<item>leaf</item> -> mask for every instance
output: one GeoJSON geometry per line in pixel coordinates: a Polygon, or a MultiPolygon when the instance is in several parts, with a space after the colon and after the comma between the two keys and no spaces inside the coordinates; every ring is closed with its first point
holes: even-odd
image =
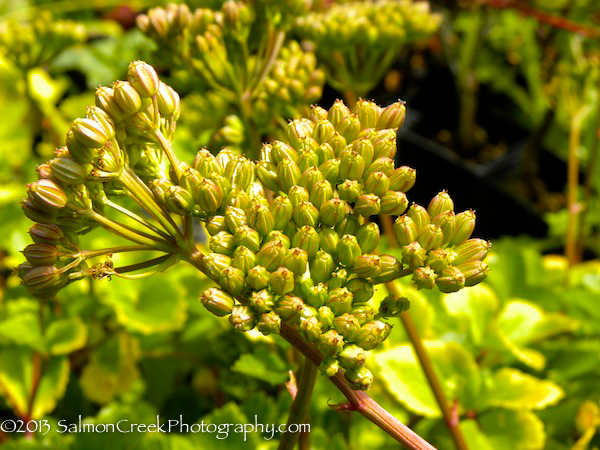
{"type": "Polygon", "coordinates": [[[285,383],[288,379],[287,365],[274,353],[262,347],[260,347],[253,352],[244,354],[236,361],[232,367],[233,371],[240,373],[259,380],[264,381],[272,385],[279,385],[285,383]]]}
{"type": "MultiPolygon", "coordinates": [[[[404,344],[374,355],[374,360],[380,368],[380,374],[387,388],[399,401],[407,406],[413,412],[430,417],[440,417],[440,412],[433,394],[411,346],[404,344]]],[[[455,342],[430,341],[426,343],[427,352],[433,363],[438,377],[447,396],[451,401],[457,399],[461,408],[470,409],[475,409],[478,402],[481,386],[481,380],[478,366],[469,352],[459,344],[455,342]]]]}
{"type": "Polygon", "coordinates": [[[557,403],[564,395],[563,390],[553,382],[539,379],[512,368],[502,368],[493,375],[491,386],[485,396],[485,400],[488,405],[503,408],[521,410],[542,409],[550,405],[557,403]]]}
{"type": "Polygon", "coordinates": [[[62,357],[50,357],[47,361],[43,361],[40,355],[29,349],[20,346],[0,349],[0,390],[17,416],[24,418],[38,419],[54,409],[57,401],[64,393],[69,377],[69,364],[67,359],[62,357]],[[35,393],[35,398],[31,410],[29,410],[30,401],[34,385],[34,360],[36,360],[35,367],[40,369],[41,377],[35,393]]]}
{"type": "Polygon", "coordinates": [[[486,436],[493,449],[532,450],[540,450],[544,448],[546,437],[542,421],[532,411],[523,411],[491,410],[479,416],[478,421],[481,429],[486,436]]]}
{"type": "Polygon", "coordinates": [[[113,280],[111,288],[104,300],[114,308],[119,322],[131,330],[145,334],[172,331],[181,329],[185,323],[187,316],[187,304],[182,295],[182,289],[170,279],[164,276],[152,277],[144,281],[142,285],[135,285],[131,280],[113,280]]]}
{"type": "Polygon", "coordinates": [[[39,319],[38,315],[32,312],[23,312],[18,315],[14,314],[11,315],[0,323],[0,337],[14,344],[27,346],[38,351],[44,351],[44,344],[41,333],[39,323],[39,319]]]}
{"type": "Polygon", "coordinates": [[[87,328],[81,319],[76,317],[53,321],[49,324],[45,332],[46,345],[49,352],[56,355],[63,354],[69,354],[85,346],[87,339],[87,328]]]}
{"type": "Polygon", "coordinates": [[[457,317],[463,324],[462,328],[466,328],[471,339],[474,345],[481,346],[487,332],[490,324],[498,308],[498,300],[496,295],[486,284],[480,284],[467,289],[463,289],[455,293],[443,295],[443,301],[449,315],[457,317]]]}

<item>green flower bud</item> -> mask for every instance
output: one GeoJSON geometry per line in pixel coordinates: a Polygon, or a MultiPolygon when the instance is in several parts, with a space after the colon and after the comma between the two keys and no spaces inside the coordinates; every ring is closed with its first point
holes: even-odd
{"type": "Polygon", "coordinates": [[[415,269],[424,265],[427,257],[427,251],[416,241],[411,243],[404,246],[402,252],[403,257],[402,262],[410,268],[415,269]]]}
{"type": "Polygon", "coordinates": [[[310,118],[313,123],[317,123],[321,120],[325,120],[327,119],[328,111],[321,107],[316,105],[312,105],[311,108],[311,113],[310,118]]]}
{"type": "Polygon", "coordinates": [[[42,209],[32,203],[29,198],[21,201],[21,206],[24,213],[28,218],[35,222],[46,224],[53,224],[57,221],[58,215],[57,210],[51,209],[42,209]]]}
{"type": "Polygon", "coordinates": [[[313,185],[313,188],[310,194],[310,201],[316,208],[320,208],[325,202],[333,198],[333,189],[330,183],[325,180],[321,180],[313,185]]]}
{"type": "Polygon", "coordinates": [[[375,223],[370,223],[362,226],[357,230],[356,235],[357,240],[360,246],[363,253],[370,253],[376,250],[378,246],[380,238],[380,231],[379,226],[375,223]]]}
{"type": "Polygon", "coordinates": [[[349,381],[354,389],[367,390],[369,389],[374,379],[374,378],[370,370],[363,366],[359,367],[355,367],[347,369],[344,374],[345,378],[349,381]]]}
{"type": "Polygon", "coordinates": [[[265,243],[257,254],[257,263],[265,267],[270,272],[278,269],[283,263],[288,254],[288,250],[282,241],[278,240],[273,240],[265,243]]]}
{"type": "Polygon", "coordinates": [[[355,202],[358,197],[363,193],[363,186],[356,180],[350,180],[346,179],[343,183],[338,185],[337,188],[340,199],[350,202],[355,202]]]}
{"type": "Polygon", "coordinates": [[[373,102],[360,99],[356,104],[354,108],[354,112],[357,116],[361,124],[361,128],[364,129],[375,128],[379,120],[381,113],[381,108],[373,102]]]}
{"type": "Polygon", "coordinates": [[[115,103],[119,106],[126,116],[130,116],[138,112],[142,107],[142,100],[139,94],[136,90],[130,83],[123,81],[118,81],[113,84],[114,95],[115,103]]]}
{"type": "MultiPolygon", "coordinates": [[[[347,144],[346,139],[337,132],[332,136],[332,138],[327,142],[331,147],[335,156],[338,157],[347,149],[347,144]]],[[[326,161],[324,161],[320,164],[322,164],[326,161]]]]}
{"type": "Polygon", "coordinates": [[[324,357],[332,357],[337,355],[343,350],[344,346],[344,339],[339,333],[334,330],[329,330],[321,335],[317,344],[318,350],[322,353],[324,357]]]}
{"type": "Polygon", "coordinates": [[[426,260],[426,264],[433,269],[435,273],[441,273],[443,269],[449,266],[453,265],[453,262],[456,256],[455,252],[451,250],[438,248],[430,251],[426,260]]]}
{"type": "Polygon", "coordinates": [[[271,158],[273,163],[278,166],[280,162],[286,160],[290,160],[295,162],[298,158],[298,154],[295,149],[291,146],[283,142],[279,141],[274,141],[271,148],[271,158]]]}
{"type": "Polygon", "coordinates": [[[411,189],[414,185],[416,180],[416,170],[411,168],[407,166],[402,166],[402,167],[395,169],[390,177],[390,184],[389,189],[395,191],[406,192],[411,189]]]}
{"type": "Polygon", "coordinates": [[[413,273],[412,280],[418,289],[431,289],[435,286],[435,282],[438,276],[433,269],[428,266],[416,268],[413,273]]]}
{"type": "Polygon", "coordinates": [[[294,273],[290,270],[285,267],[279,267],[275,272],[271,273],[270,280],[270,287],[273,292],[279,295],[284,295],[293,291],[294,287],[294,273]]]}
{"type": "Polygon", "coordinates": [[[361,131],[361,124],[356,114],[351,114],[351,115],[342,119],[336,127],[337,132],[345,138],[347,142],[351,142],[355,140],[359,135],[361,131]]]}
{"type": "Polygon", "coordinates": [[[342,100],[336,100],[333,105],[329,110],[327,116],[327,120],[337,128],[341,121],[345,118],[350,116],[351,112],[349,108],[344,104],[342,100]]]}
{"type": "Polygon", "coordinates": [[[223,193],[220,187],[213,181],[204,177],[194,192],[194,198],[201,211],[208,215],[212,215],[216,213],[222,205],[223,199],[223,193]]]}
{"type": "Polygon", "coordinates": [[[375,320],[363,325],[354,343],[365,350],[371,350],[375,348],[388,337],[391,331],[392,327],[388,324],[379,320],[375,320]]]}
{"type": "Polygon", "coordinates": [[[352,310],[351,314],[356,318],[361,326],[373,320],[376,314],[376,312],[373,308],[369,303],[360,303],[355,301],[352,310]]]}
{"type": "Polygon", "coordinates": [[[207,177],[214,173],[221,175],[225,172],[215,157],[206,149],[200,149],[197,153],[193,163],[193,168],[197,170],[202,176],[207,177]]]}
{"type": "Polygon", "coordinates": [[[394,160],[387,157],[379,157],[364,171],[363,176],[365,180],[371,173],[378,172],[383,172],[387,177],[391,176],[394,170],[394,160]]]}
{"type": "Polygon", "coordinates": [[[209,242],[209,247],[213,252],[232,257],[236,246],[234,236],[224,231],[222,231],[213,236],[210,237],[209,242]]]}
{"type": "MultiPolygon", "coordinates": [[[[335,226],[335,230],[338,234],[338,235],[342,236],[345,234],[357,235],[356,234],[359,227],[358,218],[359,216],[352,214],[348,214],[339,224],[335,226]]],[[[348,205],[346,204],[346,208],[348,209],[348,205]]]]}
{"type": "Polygon", "coordinates": [[[74,185],[83,184],[86,180],[86,172],[83,167],[72,159],[67,157],[62,158],[54,158],[49,164],[54,178],[63,184],[74,185]]]}
{"type": "Polygon", "coordinates": [[[364,172],[365,166],[365,162],[361,156],[361,155],[354,151],[353,151],[342,157],[339,167],[339,173],[338,177],[342,179],[360,180],[364,172]]]}
{"type": "Polygon", "coordinates": [[[23,278],[26,273],[33,269],[33,265],[27,261],[25,261],[17,266],[14,271],[15,274],[21,278],[23,278]]]}
{"type": "Polygon", "coordinates": [[[395,129],[399,128],[403,124],[405,117],[406,110],[405,103],[401,101],[392,104],[383,109],[377,123],[377,129],[395,129]]]}
{"type": "Polygon", "coordinates": [[[296,162],[301,173],[305,172],[307,170],[312,167],[317,167],[319,164],[319,158],[316,152],[312,150],[308,149],[304,149],[299,156],[297,162],[296,162]]]}
{"type": "Polygon", "coordinates": [[[335,318],[335,314],[333,312],[329,307],[325,306],[320,306],[317,311],[317,318],[322,325],[322,328],[326,330],[332,327],[335,318]]]}
{"type": "Polygon", "coordinates": [[[337,249],[337,255],[338,261],[342,264],[347,267],[353,267],[354,261],[363,253],[357,239],[354,235],[347,234],[342,236],[342,237],[339,241],[337,249]]]}
{"type": "MultiPolygon", "coordinates": [[[[228,228],[231,233],[236,233],[238,229],[242,227],[247,225],[247,221],[245,212],[240,208],[231,206],[227,206],[225,212],[225,218],[226,224],[228,228]]],[[[240,245],[245,245],[244,243],[240,245]]],[[[249,245],[248,247],[252,249],[249,245]]],[[[252,251],[257,251],[257,249],[252,251]]]]}
{"type": "Polygon", "coordinates": [[[309,259],[312,259],[316,254],[320,247],[320,238],[317,232],[313,227],[307,226],[303,226],[297,231],[292,240],[292,246],[300,248],[306,251],[308,255],[309,259]]]}
{"type": "Polygon", "coordinates": [[[243,271],[237,268],[230,266],[223,271],[220,276],[219,283],[221,287],[232,295],[235,296],[241,295],[244,290],[245,286],[245,275],[243,271]]]}
{"type": "MultiPolygon", "coordinates": [[[[221,205],[228,197],[231,190],[231,184],[229,180],[223,176],[213,173],[209,177],[205,178],[211,181],[220,189],[223,200],[221,205]]],[[[233,191],[239,191],[239,189],[246,190],[239,187],[239,186],[233,191]]]]}
{"type": "Polygon", "coordinates": [[[34,183],[27,185],[27,191],[29,199],[33,205],[42,210],[48,210],[52,211],[61,209],[65,207],[68,201],[67,196],[60,186],[48,179],[41,179],[34,183]]]}
{"type": "Polygon", "coordinates": [[[263,266],[257,265],[249,270],[245,281],[248,286],[252,289],[256,291],[266,288],[268,285],[270,277],[269,271],[263,266]]]}
{"type": "MultiPolygon", "coordinates": [[[[255,230],[246,225],[242,225],[239,227],[235,228],[234,239],[234,246],[243,246],[247,248],[252,252],[257,252],[260,248],[261,239],[259,233],[255,230]]],[[[230,230],[232,229],[230,226],[230,230]]]]}
{"type": "Polygon", "coordinates": [[[249,299],[249,302],[253,309],[259,313],[266,313],[273,310],[275,303],[275,295],[267,289],[263,289],[259,291],[252,293],[249,299]]]}
{"type": "Polygon", "coordinates": [[[335,127],[332,123],[325,119],[326,120],[321,120],[315,123],[312,136],[319,144],[327,143],[333,136],[335,132],[335,127]]]}
{"type": "Polygon", "coordinates": [[[365,254],[355,259],[352,267],[352,271],[360,278],[366,278],[376,276],[381,270],[380,266],[381,262],[379,256],[372,254],[365,254]]]}
{"type": "Polygon", "coordinates": [[[417,240],[422,247],[426,250],[431,250],[439,247],[443,244],[444,236],[442,231],[440,227],[433,224],[429,224],[424,227],[419,233],[417,240]]]}
{"type": "Polygon", "coordinates": [[[322,164],[331,159],[335,159],[335,153],[333,147],[328,143],[323,143],[314,151],[317,156],[318,162],[316,165],[318,166],[322,164]]]}
{"type": "Polygon", "coordinates": [[[431,219],[425,208],[417,204],[413,204],[409,209],[406,214],[406,215],[412,219],[416,226],[418,231],[422,230],[430,223],[431,219]]]}
{"type": "Polygon", "coordinates": [[[385,130],[379,130],[375,131],[369,136],[374,147],[374,158],[386,157],[393,160],[396,154],[396,131],[389,129],[385,130]]]}
{"type": "Polygon", "coordinates": [[[320,219],[321,223],[327,226],[332,227],[338,225],[342,223],[346,215],[347,207],[348,206],[346,202],[337,198],[333,198],[323,203],[320,209],[320,219]]]}
{"type": "Polygon", "coordinates": [[[484,280],[487,276],[489,272],[489,268],[488,264],[479,260],[473,260],[460,264],[457,268],[464,274],[465,278],[465,286],[469,287],[477,284],[484,280]]]}
{"type": "Polygon", "coordinates": [[[364,349],[356,345],[352,344],[349,344],[344,346],[343,350],[338,354],[337,358],[343,368],[349,369],[358,366],[363,366],[366,359],[366,354],[364,349]]]}
{"type": "Polygon", "coordinates": [[[31,269],[23,275],[22,280],[24,286],[34,295],[43,297],[52,296],[61,288],[65,285],[68,279],[61,274],[55,266],[39,266],[31,269]]]}
{"type": "Polygon", "coordinates": [[[285,248],[289,250],[291,246],[291,240],[285,234],[280,231],[274,230],[269,233],[266,237],[263,243],[264,245],[264,243],[276,240],[280,241],[284,244],[285,248]]]}
{"type": "Polygon", "coordinates": [[[448,210],[440,214],[433,219],[432,223],[440,227],[444,235],[443,244],[446,244],[450,242],[456,232],[456,222],[455,215],[453,211],[448,210]]]}
{"type": "Polygon", "coordinates": [[[55,263],[60,255],[60,251],[55,246],[48,244],[29,244],[23,251],[24,256],[31,265],[36,266],[49,266],[55,263]]]}
{"type": "Polygon", "coordinates": [[[381,317],[388,318],[395,317],[399,317],[403,311],[407,311],[410,307],[410,301],[406,298],[403,297],[397,298],[393,296],[388,296],[381,302],[379,310],[381,317]]]}
{"type": "Polygon", "coordinates": [[[287,321],[298,316],[304,308],[304,303],[301,298],[289,295],[281,296],[276,305],[275,312],[280,316],[282,320],[287,321]]]}
{"type": "Polygon", "coordinates": [[[293,213],[293,218],[295,223],[298,227],[307,226],[315,227],[317,225],[319,217],[319,211],[312,203],[308,202],[303,202],[294,208],[293,213]]]}
{"type": "Polygon", "coordinates": [[[230,322],[236,331],[241,332],[246,332],[252,330],[256,324],[256,315],[249,306],[234,306],[231,313],[229,317],[230,322]]]}
{"type": "MultiPolygon", "coordinates": [[[[114,138],[116,133],[113,119],[101,108],[93,106],[93,107],[86,107],[86,119],[92,120],[95,124],[99,124],[102,131],[100,141],[114,138]]],[[[85,142],[79,137],[80,142],[85,146],[93,147],[85,142]]],[[[85,130],[88,134],[87,138],[89,138],[90,130],[85,126],[85,130]]],[[[98,137],[94,137],[94,141],[98,141],[98,137]]],[[[77,132],[74,137],[78,138],[77,132]]]]}
{"type": "MultiPolygon", "coordinates": [[[[223,147],[217,154],[216,157],[217,163],[218,161],[219,166],[223,168],[223,174],[225,173],[225,169],[228,165],[230,161],[234,159],[239,154],[231,148],[227,147],[223,147]]],[[[204,176],[209,176],[213,174],[210,173],[204,176]]]]}
{"type": "Polygon", "coordinates": [[[72,158],[77,162],[81,164],[86,164],[90,163],[93,159],[95,155],[95,151],[91,148],[83,145],[77,140],[73,127],[67,132],[66,139],[66,145],[72,158]]]}
{"type": "Polygon", "coordinates": [[[253,162],[242,156],[236,156],[229,161],[224,172],[224,177],[229,180],[232,188],[239,188],[246,191],[254,179],[254,172],[255,168],[253,162]]]}
{"type": "Polygon", "coordinates": [[[339,236],[333,229],[329,228],[322,228],[319,232],[321,248],[335,258],[337,254],[337,247],[339,240],[339,236]]]}
{"type": "Polygon", "coordinates": [[[305,119],[301,119],[299,120],[294,120],[289,123],[287,127],[287,136],[290,143],[294,148],[299,148],[302,141],[312,136],[313,130],[313,123],[305,119]]]}
{"type": "Polygon", "coordinates": [[[388,191],[381,197],[381,213],[386,214],[398,215],[403,213],[408,206],[408,200],[406,196],[403,192],[397,191],[388,191]]]}
{"type": "Polygon", "coordinates": [[[134,87],[141,97],[151,97],[156,94],[159,86],[159,81],[157,73],[152,66],[142,61],[135,61],[130,63],[127,74],[129,83],[134,87]]]}
{"type": "Polygon", "coordinates": [[[336,331],[345,338],[345,340],[350,342],[354,340],[357,336],[359,332],[361,327],[356,317],[355,317],[348,313],[344,313],[334,319],[333,326],[336,331]]]}
{"type": "MultiPolygon", "coordinates": [[[[382,197],[388,192],[395,193],[394,191],[388,191],[389,186],[390,182],[389,178],[382,172],[372,172],[365,181],[365,190],[369,193],[382,197]]],[[[407,198],[404,196],[405,200],[407,198]]]]}
{"type": "Polygon", "coordinates": [[[306,297],[306,301],[311,307],[319,308],[323,306],[327,300],[328,296],[328,289],[322,282],[309,288],[306,297]]]}
{"type": "Polygon", "coordinates": [[[476,217],[474,211],[470,210],[459,213],[455,217],[455,222],[456,230],[454,236],[450,240],[450,244],[455,245],[461,244],[471,237],[474,230],[476,221],[476,217]]]}
{"type": "Polygon", "coordinates": [[[454,207],[454,203],[446,191],[442,191],[435,196],[431,201],[428,206],[427,211],[430,217],[433,218],[446,211],[453,211],[454,207]]]}
{"type": "Polygon", "coordinates": [[[256,265],[256,258],[255,254],[251,250],[244,246],[238,246],[235,250],[233,254],[232,266],[236,268],[241,270],[246,276],[250,269],[256,265]]]}
{"type": "Polygon", "coordinates": [[[276,192],[280,190],[277,171],[277,167],[272,163],[264,161],[258,161],[256,168],[256,172],[259,179],[264,186],[274,192],[276,192]]]}
{"type": "Polygon", "coordinates": [[[228,229],[226,225],[225,218],[224,216],[218,216],[218,215],[210,218],[206,223],[206,228],[209,234],[213,236],[222,231],[227,231],[228,229]]]}
{"type": "MultiPolygon", "coordinates": [[[[304,337],[310,342],[317,342],[322,333],[321,324],[315,316],[303,317],[301,312],[299,319],[299,328],[304,337]]],[[[307,308],[303,308],[306,310],[307,308]]]]}
{"type": "Polygon", "coordinates": [[[257,324],[257,328],[262,334],[266,336],[272,333],[275,334],[279,334],[281,325],[281,319],[274,310],[270,312],[261,314],[259,317],[257,324]]]}
{"type": "Polygon", "coordinates": [[[53,225],[36,223],[30,227],[29,232],[30,236],[36,244],[42,244],[57,245],[61,242],[64,237],[64,233],[61,228],[56,225],[53,225]]]}
{"type": "Polygon", "coordinates": [[[365,138],[359,138],[352,143],[352,150],[362,157],[364,164],[364,168],[369,167],[372,163],[374,159],[374,149],[373,145],[369,139],[365,138]]]}
{"type": "Polygon", "coordinates": [[[374,284],[365,279],[361,278],[353,278],[347,282],[346,287],[353,295],[354,304],[359,304],[364,303],[368,301],[373,297],[374,293],[374,284]]]}
{"type": "Polygon", "coordinates": [[[465,275],[456,267],[447,267],[440,273],[436,280],[436,284],[438,288],[441,292],[448,293],[456,292],[461,289],[465,286],[465,275]]]}
{"type": "Polygon", "coordinates": [[[113,89],[109,87],[102,86],[97,89],[95,93],[95,105],[100,108],[104,110],[112,119],[116,123],[120,122],[125,118],[125,113],[118,105],[115,99],[115,94],[113,89]]]}
{"type": "Polygon", "coordinates": [[[307,189],[301,186],[296,185],[291,188],[288,193],[288,197],[291,202],[293,208],[297,207],[301,203],[309,201],[309,195],[307,189]]]}
{"type": "Polygon", "coordinates": [[[292,248],[288,253],[285,260],[283,264],[286,268],[293,272],[294,276],[302,276],[306,272],[307,268],[308,258],[308,254],[305,250],[298,248],[292,248]]]}
{"type": "Polygon", "coordinates": [[[327,283],[327,287],[329,291],[340,288],[345,287],[347,283],[348,279],[348,272],[345,268],[340,268],[332,273],[330,278],[327,283]]]}
{"type": "Polygon", "coordinates": [[[330,182],[332,185],[337,184],[340,179],[340,168],[341,160],[336,158],[336,159],[329,160],[325,162],[319,166],[319,170],[322,174],[324,179],[330,182]]]}
{"type": "Polygon", "coordinates": [[[274,218],[267,205],[259,203],[251,206],[247,213],[247,217],[249,226],[256,230],[263,237],[268,235],[274,229],[274,218]]]}
{"type": "Polygon", "coordinates": [[[392,281],[398,278],[402,270],[402,264],[395,256],[391,255],[380,255],[380,269],[379,273],[371,277],[375,283],[384,283],[392,281]]]}
{"type": "MultiPolygon", "coordinates": [[[[202,180],[202,175],[196,170],[191,167],[185,163],[180,163],[179,168],[182,174],[179,182],[180,186],[193,193],[202,180]]],[[[176,182],[176,176],[173,169],[172,177],[176,182]]]]}
{"type": "Polygon", "coordinates": [[[320,181],[324,180],[324,176],[317,167],[311,167],[304,172],[299,179],[297,184],[305,188],[308,192],[312,192],[316,184],[320,181]]]}
{"type": "Polygon", "coordinates": [[[364,194],[359,197],[356,202],[354,208],[355,213],[359,214],[365,217],[370,217],[368,216],[379,214],[381,207],[381,202],[379,197],[373,194],[364,194]]]}
{"type": "Polygon", "coordinates": [[[274,199],[271,203],[269,207],[274,219],[274,228],[277,230],[283,230],[290,221],[291,221],[292,217],[293,208],[291,200],[286,196],[279,196],[274,199]]]}
{"type": "Polygon", "coordinates": [[[177,92],[173,88],[160,81],[157,93],[157,102],[159,111],[162,116],[169,119],[172,115],[177,120],[180,114],[180,98],[177,92]]]}
{"type": "Polygon", "coordinates": [[[319,250],[316,255],[314,259],[310,262],[310,273],[312,278],[314,282],[318,283],[322,283],[326,282],[330,278],[335,265],[333,258],[330,254],[322,250],[319,250]]]}
{"type": "Polygon", "coordinates": [[[478,260],[484,260],[491,245],[490,242],[482,239],[470,239],[465,242],[454,249],[456,253],[456,257],[454,260],[454,265],[457,266],[469,261],[478,260]]]}
{"type": "Polygon", "coordinates": [[[179,186],[170,186],[165,196],[165,204],[168,209],[180,215],[186,215],[191,213],[194,211],[195,203],[191,194],[183,188],[179,186]]]}
{"type": "Polygon", "coordinates": [[[330,291],[328,297],[326,304],[333,311],[336,316],[346,313],[350,312],[352,308],[353,294],[346,288],[338,288],[330,291]]]}

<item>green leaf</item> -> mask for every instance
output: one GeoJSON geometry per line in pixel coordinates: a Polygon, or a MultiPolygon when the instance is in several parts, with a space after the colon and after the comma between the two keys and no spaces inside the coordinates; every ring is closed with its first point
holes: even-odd
{"type": "Polygon", "coordinates": [[[512,368],[502,368],[493,375],[491,383],[485,396],[486,403],[490,406],[519,410],[542,409],[559,401],[564,395],[563,390],[553,382],[539,379],[512,368]]]}
{"type": "MultiPolygon", "coordinates": [[[[380,375],[389,391],[402,403],[406,405],[413,412],[430,417],[439,417],[440,413],[437,403],[411,346],[407,345],[401,345],[374,355],[374,360],[380,368],[380,375]]],[[[426,343],[427,352],[433,363],[437,374],[448,399],[457,399],[461,408],[468,409],[475,409],[479,401],[481,386],[481,381],[479,369],[471,354],[457,342],[448,342],[432,341],[426,343]]]]}
{"type": "Polygon", "coordinates": [[[532,450],[540,450],[544,448],[546,437],[542,421],[532,411],[518,411],[492,410],[478,416],[478,421],[481,429],[485,434],[493,449],[532,450]]]}
{"type": "Polygon", "coordinates": [[[14,344],[27,346],[35,350],[44,351],[44,344],[41,333],[39,323],[39,319],[38,315],[32,312],[25,312],[18,315],[11,315],[0,323],[0,337],[14,344]]]}
{"type": "Polygon", "coordinates": [[[69,354],[85,346],[87,339],[87,328],[81,319],[76,317],[53,321],[49,324],[45,332],[46,345],[49,352],[56,355],[63,354],[69,354]]]}
{"type": "Polygon", "coordinates": [[[13,347],[0,349],[0,390],[17,416],[38,419],[54,409],[57,401],[64,393],[69,377],[69,361],[63,357],[51,357],[44,361],[40,355],[29,349],[21,347],[13,347]],[[35,392],[35,397],[31,409],[29,407],[34,385],[34,365],[36,371],[40,371],[41,376],[35,392]]]}
{"type": "Polygon", "coordinates": [[[248,353],[244,354],[236,361],[232,367],[233,371],[240,373],[259,380],[264,381],[272,385],[280,385],[287,381],[289,376],[287,371],[288,367],[277,354],[263,347],[259,347],[252,353],[248,353]]]}

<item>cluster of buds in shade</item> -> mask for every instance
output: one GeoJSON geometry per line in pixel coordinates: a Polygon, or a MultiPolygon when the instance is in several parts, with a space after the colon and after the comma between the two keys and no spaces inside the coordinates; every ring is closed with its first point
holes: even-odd
{"type": "MultiPolygon", "coordinates": [[[[34,296],[51,298],[70,281],[88,275],[102,275],[95,269],[88,269],[85,262],[88,258],[104,254],[96,251],[86,252],[78,248],[77,234],[83,234],[100,225],[140,245],[139,249],[167,251],[174,247],[166,231],[162,231],[134,213],[114,201],[115,197],[129,196],[148,209],[149,190],[141,179],[159,178],[168,173],[165,155],[171,155],[170,145],[179,111],[179,96],[173,89],[161,82],[153,68],[139,60],[130,64],[127,81],[117,81],[110,87],[99,87],[96,92],[96,106],[88,108],[86,116],[75,120],[66,135],[66,146],[56,149],[55,158],[38,167],[38,181],[27,185],[27,197],[22,203],[23,212],[36,223],[29,232],[35,242],[24,250],[27,261],[18,268],[24,284],[34,296]],[[145,226],[148,232],[136,229],[110,218],[105,213],[109,209],[119,212],[145,226]]],[[[155,208],[149,210],[151,215],[162,218],[167,227],[171,225],[155,208]]]]}
{"type": "MultiPolygon", "coordinates": [[[[264,145],[256,164],[225,149],[214,158],[205,150],[198,155],[194,166],[206,176],[212,171],[212,183],[201,191],[207,192],[200,207],[205,213],[211,253],[204,257],[205,270],[221,287],[206,290],[201,300],[208,310],[219,316],[227,316],[236,330],[247,331],[256,327],[264,334],[277,333],[283,321],[318,348],[324,356],[323,371],[331,376],[344,367],[346,377],[355,387],[367,389],[373,377],[364,364],[367,353],[387,338],[392,328],[384,319],[396,316],[408,307],[406,300],[389,297],[379,303],[374,296],[376,286],[413,273],[414,261],[376,252],[380,238],[380,228],[369,218],[379,214],[402,215],[409,205],[405,192],[415,184],[415,171],[407,166],[395,168],[394,161],[396,150],[395,135],[405,116],[405,106],[401,101],[382,109],[372,102],[360,100],[352,111],[341,101],[337,101],[328,111],[314,106],[310,118],[291,121],[287,129],[287,142],[277,141],[264,145]],[[264,187],[272,192],[274,197],[266,197],[264,187]]],[[[449,230],[449,225],[425,225],[411,239],[412,247],[421,244],[432,254],[469,237],[474,223],[464,221],[459,214],[451,239],[441,240],[429,236],[430,231],[449,230]]],[[[439,208],[439,215],[450,209],[437,198],[432,201],[431,212],[439,208]]],[[[476,278],[469,278],[469,284],[474,284],[476,278]]],[[[440,275],[440,286],[445,286],[440,275]]]]}
{"type": "Polygon", "coordinates": [[[65,49],[86,39],[87,35],[85,28],[81,25],[71,21],[55,20],[48,11],[39,13],[31,22],[22,23],[12,19],[0,24],[0,49],[6,58],[19,68],[25,70],[45,65],[65,49]]]}
{"type": "Polygon", "coordinates": [[[230,0],[223,3],[218,11],[203,7],[192,11],[184,4],[170,4],[163,8],[151,8],[146,15],[138,16],[137,22],[140,29],[157,43],[157,59],[168,63],[174,83],[185,93],[191,94],[186,101],[185,109],[196,109],[195,113],[185,117],[186,125],[191,128],[201,127],[209,137],[202,142],[213,150],[225,145],[239,145],[252,140],[250,136],[271,134],[282,118],[298,117],[309,110],[309,105],[320,98],[325,75],[318,67],[313,53],[302,50],[295,41],[283,46],[285,34],[273,22],[290,13],[284,6],[303,9],[304,1],[277,2],[273,1],[245,2],[230,0]],[[266,21],[275,28],[265,26],[266,21]]]}

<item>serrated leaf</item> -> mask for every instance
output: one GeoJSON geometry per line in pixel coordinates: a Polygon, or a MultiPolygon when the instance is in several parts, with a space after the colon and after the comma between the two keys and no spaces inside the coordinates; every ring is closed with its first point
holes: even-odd
{"type": "Polygon", "coordinates": [[[285,383],[288,378],[287,366],[278,355],[264,348],[260,347],[252,353],[242,354],[232,367],[232,370],[268,383],[274,385],[279,385],[285,383]]]}
{"type": "Polygon", "coordinates": [[[552,382],[547,380],[542,380],[512,368],[502,368],[493,375],[491,386],[485,396],[486,403],[490,406],[520,410],[542,409],[557,402],[564,396],[564,392],[559,386],[552,382]]]}
{"type": "Polygon", "coordinates": [[[69,377],[69,364],[67,359],[63,357],[50,357],[47,361],[42,361],[42,357],[31,350],[23,347],[12,347],[0,349],[0,390],[17,416],[38,419],[54,409],[57,401],[64,393],[69,377]],[[34,383],[34,365],[40,375],[31,411],[29,407],[34,383]]]}
{"type": "Polygon", "coordinates": [[[491,410],[477,417],[481,429],[494,449],[531,450],[540,450],[544,448],[546,437],[542,421],[532,411],[523,411],[491,410]]]}
{"type": "MultiPolygon", "coordinates": [[[[413,412],[430,417],[439,417],[440,413],[437,403],[414,352],[410,345],[401,345],[374,355],[375,363],[380,367],[380,374],[387,388],[399,401],[407,406],[413,412]]],[[[481,386],[481,380],[478,366],[469,352],[456,342],[448,342],[432,341],[426,343],[427,352],[434,365],[437,374],[448,399],[457,399],[461,408],[475,409],[478,402],[481,386]]]]}
{"type": "Polygon", "coordinates": [[[53,321],[49,324],[45,331],[46,346],[49,352],[56,355],[71,353],[85,346],[87,339],[87,329],[82,320],[76,317],[53,321]]]}

